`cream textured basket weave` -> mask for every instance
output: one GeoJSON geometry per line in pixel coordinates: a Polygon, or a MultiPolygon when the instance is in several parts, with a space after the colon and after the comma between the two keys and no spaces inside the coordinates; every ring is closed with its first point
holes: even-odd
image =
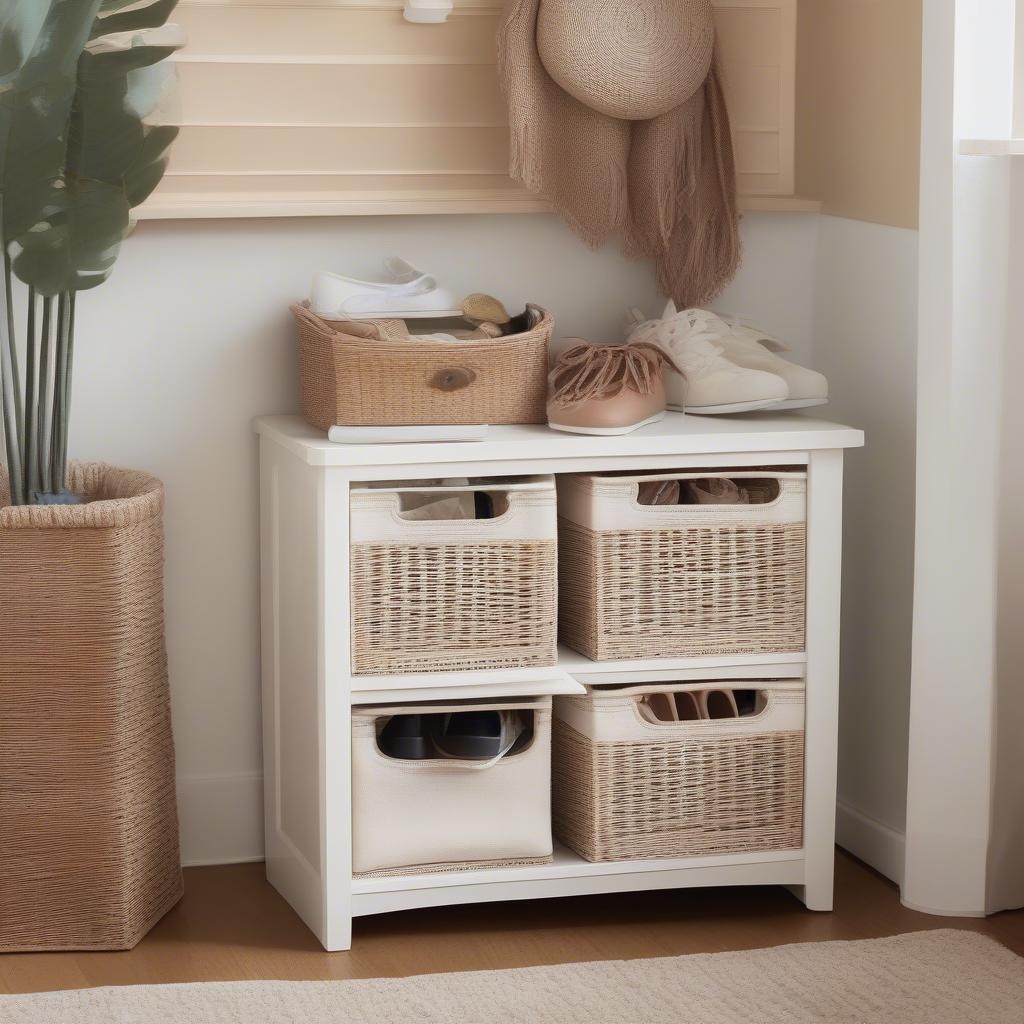
{"type": "Polygon", "coordinates": [[[802,842],[804,767],[804,698],[802,682],[719,681],[690,684],[658,684],[601,690],[590,688],[587,696],[556,697],[553,748],[553,817],[556,837],[589,861],[684,857],[752,851],[800,849],[802,842]],[[651,723],[641,716],[637,701],[645,693],[725,688],[758,690],[766,695],[766,706],[759,714],[739,719],[651,723]]]}
{"type": "Polygon", "coordinates": [[[550,862],[552,855],[551,818],[551,696],[521,700],[424,704],[353,708],[353,822],[353,872],[362,875],[402,875],[486,867],[517,866],[550,862]],[[449,759],[400,760],[387,757],[377,746],[377,726],[392,715],[406,713],[437,714],[449,712],[517,709],[533,716],[533,735],[524,750],[514,750],[483,769],[478,762],[449,759]]]}
{"type": "Polygon", "coordinates": [[[558,480],[560,603],[560,639],[593,660],[801,651],[805,645],[805,610],[806,473],[768,470],[709,471],[632,476],[561,475],[558,480]],[[778,492],[773,501],[746,505],[638,505],[637,496],[642,481],[704,479],[715,476],[748,483],[763,481],[778,492]]]}
{"type": "Polygon", "coordinates": [[[502,483],[425,489],[440,496],[468,491],[486,491],[508,507],[494,518],[439,521],[403,519],[403,496],[424,493],[424,487],[401,486],[390,489],[352,489],[350,510],[351,540],[352,655],[355,674],[372,675],[545,666],[556,663],[557,575],[555,488],[550,475],[502,483]]]}
{"type": "Polygon", "coordinates": [[[336,425],[529,424],[546,422],[547,354],[553,326],[551,315],[537,307],[529,307],[536,324],[528,331],[494,339],[448,343],[383,341],[344,334],[300,304],[291,306],[298,326],[303,417],[322,431],[336,425]]]}
{"type": "MultiPolygon", "coordinates": [[[[129,949],[180,899],[183,890],[179,858],[174,762],[163,624],[163,485],[151,476],[99,464],[71,464],[69,485],[92,500],[77,506],[0,507],[0,946],[0,950],[129,949]]],[[[0,469],[0,506],[7,500],[6,478],[0,469]]]]}

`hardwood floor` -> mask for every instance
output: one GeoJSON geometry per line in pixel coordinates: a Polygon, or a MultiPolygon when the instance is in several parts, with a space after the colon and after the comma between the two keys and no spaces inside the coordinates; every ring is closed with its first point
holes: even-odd
{"type": "Polygon", "coordinates": [[[781,888],[698,890],[611,895],[414,911],[357,920],[352,952],[326,954],[291,909],[265,881],[262,863],[186,870],[186,897],[134,951],[119,953],[0,954],[0,992],[10,993],[105,985],[251,979],[340,979],[410,975],[420,973],[504,968],[575,961],[664,956],[760,947],[796,942],[867,938],[932,928],[963,928],[983,932],[1024,956],[1024,911],[1004,913],[984,920],[936,918],[908,910],[900,905],[895,886],[841,851],[837,855],[836,910],[830,914],[810,913],[781,888]]]}

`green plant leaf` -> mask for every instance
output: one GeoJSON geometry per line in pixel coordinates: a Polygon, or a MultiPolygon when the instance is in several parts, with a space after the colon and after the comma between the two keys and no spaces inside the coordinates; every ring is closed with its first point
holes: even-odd
{"type": "Polygon", "coordinates": [[[124,8],[138,3],[138,0],[102,0],[99,7],[100,14],[107,14],[118,11],[124,8]]]}
{"type": "Polygon", "coordinates": [[[82,53],[78,69],[78,87],[88,87],[115,80],[122,80],[131,71],[153,65],[171,55],[179,47],[173,44],[161,45],[149,45],[141,41],[125,48],[108,50],[88,51],[82,53]]]}
{"type": "Polygon", "coordinates": [[[156,114],[176,87],[177,76],[175,67],[169,61],[162,61],[158,64],[131,70],[127,76],[127,91],[125,99],[128,109],[140,119],[145,120],[156,114]]]}
{"type": "Polygon", "coordinates": [[[3,237],[9,243],[43,218],[45,209],[53,202],[53,192],[60,184],[64,169],[68,123],[77,87],[77,64],[99,6],[99,0],[52,0],[35,48],[10,85],[0,92],[0,192],[3,198],[3,237]]]}
{"type": "Polygon", "coordinates": [[[37,42],[51,6],[49,0],[5,0],[0,9],[0,86],[14,77],[27,61],[37,42]]]}
{"type": "Polygon", "coordinates": [[[66,163],[68,177],[98,180],[114,184],[120,181],[125,169],[131,164],[141,147],[145,135],[142,121],[126,107],[127,73],[104,74],[93,66],[119,54],[93,54],[85,51],[80,58],[77,91],[69,119],[66,163]]]}
{"type": "MultiPolygon", "coordinates": [[[[92,33],[92,38],[110,34],[156,28],[165,24],[176,6],[179,0],[154,0],[147,6],[115,14],[101,14],[96,20],[92,33]]],[[[100,12],[106,9],[104,4],[100,12]]]]}
{"type": "Polygon", "coordinates": [[[110,273],[129,223],[130,209],[123,191],[119,186],[96,182],[83,182],[65,190],[60,209],[52,212],[49,221],[24,234],[19,241],[20,249],[14,257],[13,268],[19,279],[35,288],[42,296],[53,296],[65,292],[86,290],[102,283],[110,273]]]}
{"type": "Polygon", "coordinates": [[[169,0],[157,0],[139,7],[138,0],[52,0],[35,49],[8,89],[0,91],[0,136],[10,157],[0,168],[4,240],[12,248],[14,273],[44,296],[83,290],[101,283],[109,274],[130,224],[130,207],[144,200],[158,184],[166,166],[166,152],[178,129],[144,123],[159,103],[173,70],[160,63],[178,47],[175,32],[163,27],[175,4],[169,0]]]}
{"type": "Polygon", "coordinates": [[[167,165],[166,153],[180,130],[174,126],[155,126],[150,128],[135,159],[125,172],[124,177],[125,194],[130,206],[134,207],[142,203],[150,195],[160,182],[167,165]]]}
{"type": "MultiPolygon", "coordinates": [[[[29,484],[41,483],[46,492],[60,489],[66,461],[76,293],[105,281],[132,226],[131,206],[144,200],[159,183],[176,129],[152,124],[172,71],[159,65],[179,44],[174,28],[165,24],[176,0],[0,0],[0,241],[5,269],[5,315],[0,333],[0,415],[14,502],[26,501],[25,457],[31,465],[29,484]],[[25,401],[29,427],[24,433],[11,284],[14,273],[29,286],[33,314],[36,294],[44,297],[45,320],[49,325],[53,296],[58,296],[59,330],[51,368],[48,328],[36,378],[35,347],[28,349],[25,401]],[[42,429],[49,418],[50,428],[44,453],[42,429]],[[46,409],[46,394],[52,393],[52,408],[46,409]],[[54,368],[49,391],[44,381],[54,368]]],[[[27,329],[35,335],[34,318],[30,312],[27,329]]]]}
{"type": "Polygon", "coordinates": [[[119,183],[135,164],[146,137],[147,129],[142,120],[158,102],[166,83],[167,69],[154,67],[174,48],[139,44],[126,49],[83,53],[79,62],[78,87],[69,122],[67,154],[67,172],[69,177],[119,183]]]}

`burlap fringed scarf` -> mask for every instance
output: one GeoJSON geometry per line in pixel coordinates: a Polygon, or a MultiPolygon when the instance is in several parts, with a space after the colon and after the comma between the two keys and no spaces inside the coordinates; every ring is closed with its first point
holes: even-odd
{"type": "Polygon", "coordinates": [[[510,176],[544,197],[586,243],[593,248],[620,231],[628,254],[655,258],[660,289],[682,308],[708,304],[734,276],[740,260],[734,165],[727,111],[717,69],[711,0],[512,0],[498,36],[499,74],[508,105],[511,136],[510,176]]]}

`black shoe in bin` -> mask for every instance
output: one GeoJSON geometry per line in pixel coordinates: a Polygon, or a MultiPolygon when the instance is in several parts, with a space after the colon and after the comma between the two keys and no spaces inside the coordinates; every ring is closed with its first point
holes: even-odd
{"type": "Polygon", "coordinates": [[[392,716],[382,730],[378,745],[382,752],[392,758],[406,760],[418,760],[433,757],[433,752],[427,729],[427,716],[420,714],[407,714],[392,716]]]}
{"type": "Polygon", "coordinates": [[[437,747],[442,754],[461,759],[489,759],[498,755],[501,749],[502,738],[501,715],[496,711],[467,711],[452,713],[437,738],[437,747]]]}

